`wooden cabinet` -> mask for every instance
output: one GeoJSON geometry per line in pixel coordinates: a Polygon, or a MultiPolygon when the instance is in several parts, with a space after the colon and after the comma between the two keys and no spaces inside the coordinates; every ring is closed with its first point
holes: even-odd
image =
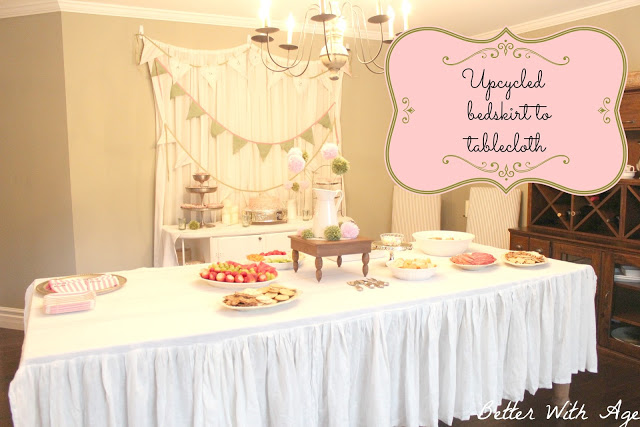
{"type": "MultiPolygon", "coordinates": [[[[556,259],[572,262],[592,265],[598,279],[595,301],[597,313],[598,344],[602,348],[640,361],[640,280],[623,274],[625,265],[631,270],[634,266],[640,268],[640,179],[626,179],[601,194],[590,196],[575,196],[541,184],[530,184],[527,211],[527,227],[510,230],[510,249],[515,250],[534,250],[556,259]],[[635,344],[630,337],[619,338],[626,331],[637,333],[639,338],[635,344]]],[[[628,164],[635,165],[640,159],[640,72],[629,76],[628,80],[638,83],[627,88],[621,102],[620,115],[628,139],[628,164]]]]}
{"type": "Polygon", "coordinates": [[[633,90],[631,91],[625,91],[620,107],[620,115],[623,126],[625,130],[636,130],[640,129],[640,90],[633,90]]]}
{"type": "Polygon", "coordinates": [[[510,235],[510,249],[515,250],[530,251],[534,251],[549,257],[551,256],[551,244],[549,240],[512,233],[510,235]]]}
{"type": "Polygon", "coordinates": [[[633,276],[626,276],[622,274],[625,268],[630,269],[634,267],[640,268],[640,254],[631,254],[620,252],[607,252],[605,256],[603,266],[603,277],[599,303],[600,307],[598,329],[598,340],[600,345],[626,355],[640,359],[640,345],[634,345],[629,343],[623,332],[638,330],[633,328],[640,328],[640,280],[635,280],[633,276]]]}
{"type": "Polygon", "coordinates": [[[569,231],[552,231],[529,227],[511,230],[511,250],[534,250],[542,245],[547,245],[550,257],[565,261],[591,265],[597,276],[597,288],[594,302],[596,310],[599,347],[640,360],[640,346],[617,339],[610,334],[619,328],[637,327],[640,335],[640,278],[627,277],[622,274],[625,266],[636,266],[640,270],[640,244],[630,240],[611,240],[596,236],[579,235],[569,231]]]}

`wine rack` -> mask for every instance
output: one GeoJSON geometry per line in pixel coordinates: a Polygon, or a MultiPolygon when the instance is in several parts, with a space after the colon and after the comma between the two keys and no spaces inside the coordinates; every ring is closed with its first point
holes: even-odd
{"type": "Polygon", "coordinates": [[[531,184],[529,188],[528,221],[529,227],[533,230],[553,230],[600,237],[615,240],[634,240],[640,242],[640,179],[630,179],[621,181],[611,189],[597,195],[587,196],[572,195],[541,184],[531,184]]]}

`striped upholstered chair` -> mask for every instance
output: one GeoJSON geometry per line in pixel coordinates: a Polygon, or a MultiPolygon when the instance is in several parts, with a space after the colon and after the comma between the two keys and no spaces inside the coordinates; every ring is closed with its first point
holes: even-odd
{"type": "Polygon", "coordinates": [[[509,249],[509,234],[508,229],[517,227],[519,223],[521,202],[521,190],[517,189],[512,190],[507,194],[494,187],[471,187],[470,191],[469,206],[466,231],[476,236],[473,242],[505,249],[509,249]]]}
{"type": "Polygon", "coordinates": [[[409,192],[395,185],[393,191],[392,214],[392,232],[405,234],[405,241],[409,242],[414,241],[412,234],[417,231],[436,230],[440,230],[441,214],[441,199],[440,195],[422,195],[409,192]]]}

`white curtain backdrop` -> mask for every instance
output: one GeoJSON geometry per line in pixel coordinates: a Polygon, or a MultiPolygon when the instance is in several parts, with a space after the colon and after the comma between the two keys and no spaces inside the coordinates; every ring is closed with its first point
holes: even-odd
{"type": "MultiPolygon", "coordinates": [[[[313,61],[304,75],[295,78],[282,73],[268,71],[262,63],[260,47],[251,43],[229,49],[212,51],[196,50],[177,47],[144,37],[141,63],[147,63],[150,69],[156,105],[157,149],[154,233],[154,266],[161,266],[161,229],[164,224],[176,224],[179,217],[190,218],[190,213],[180,210],[181,203],[199,203],[199,197],[185,192],[185,186],[196,185],[191,175],[200,170],[198,163],[220,181],[211,180],[210,185],[218,185],[217,192],[206,196],[205,203],[222,202],[226,197],[241,208],[252,198],[262,193],[235,190],[229,187],[257,191],[279,186],[265,194],[279,197],[284,203],[294,195],[282,186],[292,175],[288,172],[286,151],[277,144],[273,146],[265,159],[261,159],[257,144],[253,142],[276,143],[289,140],[299,135],[312,125],[314,145],[298,137],[294,141],[294,146],[308,152],[311,157],[319,151],[324,141],[337,143],[340,148],[340,112],[342,88],[342,72],[338,81],[331,81],[320,61],[313,61]],[[187,120],[189,109],[195,101],[206,113],[198,117],[187,120]],[[214,137],[210,133],[212,118],[229,130],[214,137]],[[233,134],[250,141],[233,155],[233,134]],[[324,127],[316,122],[328,111],[334,129],[324,127]],[[171,98],[171,90],[178,85],[187,93],[171,98]]],[[[311,179],[311,171],[326,163],[319,152],[308,164],[306,178],[301,174],[294,180],[311,179]]],[[[205,221],[215,220],[216,213],[206,213],[205,221]]],[[[311,198],[309,189],[306,194],[307,206],[311,198]]]]}

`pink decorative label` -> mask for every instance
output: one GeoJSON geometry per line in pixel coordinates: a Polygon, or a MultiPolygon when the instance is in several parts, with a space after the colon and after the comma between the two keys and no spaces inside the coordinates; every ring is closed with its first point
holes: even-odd
{"type": "Polygon", "coordinates": [[[390,47],[387,58],[386,73],[390,95],[395,109],[388,137],[385,153],[388,172],[399,185],[410,191],[428,194],[445,192],[472,182],[489,182],[507,192],[519,184],[530,182],[543,183],[573,194],[597,194],[615,185],[623,172],[627,159],[627,143],[618,112],[626,80],[627,64],[624,49],[613,36],[597,28],[584,27],[571,29],[537,40],[521,39],[506,29],[490,40],[473,40],[436,28],[416,28],[400,35],[390,47]]]}

